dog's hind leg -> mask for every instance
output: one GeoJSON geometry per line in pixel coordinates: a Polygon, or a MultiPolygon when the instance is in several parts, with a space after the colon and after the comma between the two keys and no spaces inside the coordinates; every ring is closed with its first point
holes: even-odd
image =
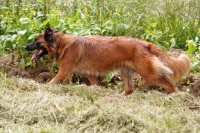
{"type": "Polygon", "coordinates": [[[99,81],[97,77],[97,76],[90,75],[86,75],[86,76],[90,82],[91,85],[99,85],[99,81]]]}
{"type": "Polygon", "coordinates": [[[134,91],[133,86],[132,75],[133,77],[134,71],[128,68],[123,68],[121,71],[121,76],[124,82],[124,90],[122,94],[126,95],[130,94],[134,91]]]}

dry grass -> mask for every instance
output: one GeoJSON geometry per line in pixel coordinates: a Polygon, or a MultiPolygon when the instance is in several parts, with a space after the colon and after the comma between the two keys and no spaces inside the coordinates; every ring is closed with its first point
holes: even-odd
{"type": "Polygon", "coordinates": [[[175,93],[168,95],[156,91],[145,93],[141,92],[137,92],[129,96],[124,96],[115,90],[92,86],[78,85],[74,86],[66,85],[53,85],[41,84],[31,80],[16,78],[8,78],[1,74],[0,79],[0,132],[9,133],[39,133],[59,133],[68,132],[72,133],[83,132],[91,133],[101,132],[103,133],[108,132],[112,133],[143,132],[141,133],[152,132],[195,133],[200,132],[200,99],[195,98],[189,94],[180,92],[175,93]]]}

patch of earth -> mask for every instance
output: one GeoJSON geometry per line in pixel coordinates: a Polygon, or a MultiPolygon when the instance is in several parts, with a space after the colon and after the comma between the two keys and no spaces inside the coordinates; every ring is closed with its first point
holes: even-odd
{"type": "MultiPolygon", "coordinates": [[[[12,76],[30,79],[32,79],[38,82],[42,83],[46,83],[50,81],[55,75],[55,74],[56,73],[52,74],[50,72],[52,68],[53,61],[51,60],[43,60],[45,61],[45,65],[43,65],[40,61],[36,61],[36,65],[33,69],[33,67],[27,67],[24,71],[20,65],[16,65],[16,59],[15,59],[13,54],[7,54],[9,55],[4,55],[0,57],[0,71],[5,71],[8,77],[14,77],[12,76]]],[[[200,78],[196,75],[198,74],[190,73],[189,75],[184,78],[184,80],[179,81],[176,85],[179,91],[189,92],[190,93],[196,97],[200,97],[200,78]]],[[[155,89],[159,91],[165,92],[164,89],[154,86],[151,85],[144,81],[139,75],[135,74],[133,77],[135,88],[140,88],[138,89],[144,92],[147,92],[155,89]]],[[[103,86],[107,87],[111,85],[113,86],[118,84],[122,81],[121,80],[120,76],[117,74],[112,77],[112,79],[108,82],[101,82],[101,86],[103,86]]],[[[89,81],[85,78],[74,74],[71,78],[71,82],[75,84],[85,84],[89,85],[89,81]]],[[[181,52],[181,50],[174,49],[170,49],[169,54],[174,56],[178,56],[181,52]]],[[[100,77],[99,80],[102,81],[103,77],[100,77]]]]}

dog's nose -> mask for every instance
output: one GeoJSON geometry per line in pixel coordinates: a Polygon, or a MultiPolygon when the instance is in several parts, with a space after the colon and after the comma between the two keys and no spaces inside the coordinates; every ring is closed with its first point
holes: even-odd
{"type": "Polygon", "coordinates": [[[24,49],[27,50],[27,46],[24,46],[24,49]]]}
{"type": "Polygon", "coordinates": [[[29,45],[25,45],[27,46],[24,46],[24,49],[28,51],[33,51],[31,50],[29,45]]]}

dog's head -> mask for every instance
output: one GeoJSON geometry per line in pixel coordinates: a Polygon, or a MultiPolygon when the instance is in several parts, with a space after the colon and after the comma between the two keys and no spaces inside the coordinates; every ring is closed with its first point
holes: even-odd
{"type": "Polygon", "coordinates": [[[36,37],[35,41],[26,45],[25,48],[28,51],[32,51],[36,50],[36,52],[32,55],[31,62],[32,64],[35,59],[38,59],[43,56],[48,54],[51,57],[49,58],[54,58],[55,55],[58,56],[58,55],[56,55],[57,54],[60,41],[61,41],[62,34],[63,33],[57,30],[54,30],[49,27],[45,30],[45,32],[40,34],[36,37]]]}

